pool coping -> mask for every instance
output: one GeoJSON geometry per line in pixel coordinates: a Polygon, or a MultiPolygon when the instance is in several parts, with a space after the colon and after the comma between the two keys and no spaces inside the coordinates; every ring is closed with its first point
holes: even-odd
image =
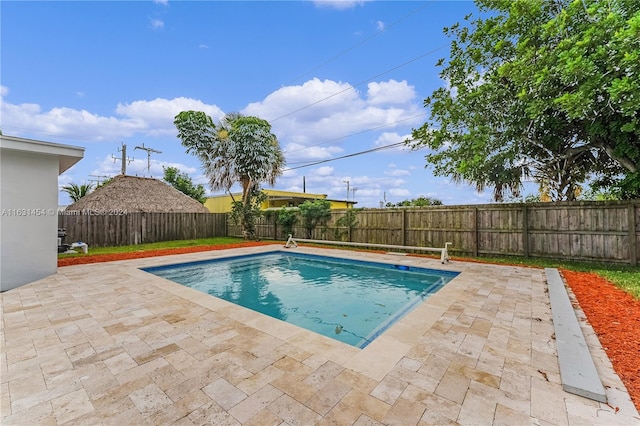
{"type": "MultiPolygon", "coordinates": [[[[162,289],[211,310],[225,315],[232,319],[240,321],[261,331],[300,347],[321,346],[322,354],[331,360],[375,380],[382,380],[406,354],[427,330],[433,326],[454,300],[455,291],[445,291],[453,282],[463,277],[464,272],[457,270],[452,263],[430,267],[417,265],[421,258],[389,256],[381,255],[380,259],[374,261],[378,263],[412,265],[421,268],[457,272],[457,276],[390,327],[364,348],[360,349],[353,346],[271,317],[213,296],[203,297],[203,293],[144,271],[144,268],[160,267],[177,263],[190,263],[192,262],[177,262],[173,256],[154,258],[153,264],[137,267],[137,272],[154,277],[153,284],[162,289]]],[[[319,255],[318,250],[322,250],[322,256],[348,258],[361,261],[363,252],[348,251],[336,249],[322,249],[300,246],[294,249],[302,253],[319,255]]],[[[283,252],[289,250],[277,244],[251,248],[251,254],[283,252]]],[[[232,257],[226,252],[207,252],[208,256],[204,261],[232,257]]]]}
{"type": "MultiPolygon", "coordinates": [[[[304,253],[291,250],[275,250],[271,251],[192,261],[137,268],[161,278],[168,279],[162,276],[161,270],[213,264],[226,261],[247,260],[275,254],[281,254],[307,260],[326,259],[334,261],[344,265],[359,265],[372,266],[398,273],[406,272],[436,275],[440,278],[435,282],[423,288],[422,293],[417,295],[386,317],[355,344],[347,343],[351,346],[362,349],[369,345],[426,300],[434,295],[460,274],[460,272],[407,264],[415,262],[381,262],[370,260],[347,258],[343,256],[329,256],[317,253],[304,253]]],[[[200,293],[217,298],[214,294],[209,294],[201,289],[197,289],[200,293]]],[[[230,301],[232,303],[248,309],[252,308],[230,301]]],[[[169,280],[191,288],[195,288],[170,279],[169,280]]],[[[295,323],[285,320],[280,320],[295,325],[295,323]]],[[[323,334],[326,338],[332,336],[323,334]]],[[[331,339],[340,341],[340,339],[331,339]]]]}

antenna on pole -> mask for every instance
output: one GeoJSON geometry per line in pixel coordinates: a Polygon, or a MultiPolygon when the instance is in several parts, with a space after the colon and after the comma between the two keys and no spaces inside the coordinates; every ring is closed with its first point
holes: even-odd
{"type": "Polygon", "coordinates": [[[162,152],[151,148],[145,147],[143,142],[142,146],[137,146],[133,149],[135,150],[139,149],[143,150],[147,152],[148,162],[148,172],[150,175],[150,159],[151,153],[154,153],[161,154],[162,152]]]}
{"type": "Polygon", "coordinates": [[[96,183],[96,186],[100,186],[103,180],[104,180],[110,177],[109,176],[103,175],[89,175],[89,176],[95,179],[89,179],[89,182],[96,183]]]}
{"type": "Polygon", "coordinates": [[[122,144],[121,148],[118,148],[118,152],[122,153],[121,154],[121,158],[116,157],[112,153],[112,157],[114,162],[118,160],[122,161],[121,168],[121,173],[122,175],[126,175],[126,165],[133,161],[133,158],[127,157],[126,154],[126,144],[122,143],[120,144],[122,144]]]}

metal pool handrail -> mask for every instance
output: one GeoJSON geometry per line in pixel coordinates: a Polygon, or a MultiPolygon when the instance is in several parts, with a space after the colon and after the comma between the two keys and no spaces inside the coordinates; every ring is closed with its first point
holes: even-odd
{"type": "Polygon", "coordinates": [[[298,245],[296,241],[320,244],[329,244],[346,246],[365,247],[411,250],[422,251],[431,251],[440,252],[440,259],[442,264],[449,261],[450,257],[448,254],[448,247],[453,244],[450,242],[446,242],[444,248],[423,247],[413,246],[388,245],[384,244],[348,242],[323,240],[303,239],[298,238],[294,239],[290,233],[284,248],[297,247],[298,245]]]}

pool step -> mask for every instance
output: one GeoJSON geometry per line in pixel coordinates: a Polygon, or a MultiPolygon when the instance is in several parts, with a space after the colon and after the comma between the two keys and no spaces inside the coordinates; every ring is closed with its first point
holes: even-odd
{"type": "Polygon", "coordinates": [[[594,400],[605,403],[607,402],[605,390],[600,379],[566,289],[563,281],[557,269],[545,268],[545,272],[547,279],[557,346],[559,367],[563,389],[567,392],[575,394],[594,400]]]}

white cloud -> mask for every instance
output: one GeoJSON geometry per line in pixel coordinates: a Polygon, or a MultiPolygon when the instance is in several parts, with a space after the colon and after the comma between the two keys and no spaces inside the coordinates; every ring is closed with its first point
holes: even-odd
{"type": "Polygon", "coordinates": [[[383,31],[385,29],[385,25],[383,21],[378,21],[376,22],[376,26],[378,30],[379,31],[383,31]]]}
{"type": "Polygon", "coordinates": [[[340,152],[345,151],[342,146],[347,143],[352,144],[353,136],[385,127],[391,128],[416,124],[423,113],[421,106],[417,103],[414,89],[405,82],[398,82],[394,80],[369,85],[368,93],[365,97],[348,83],[314,78],[301,85],[283,87],[270,94],[262,101],[249,104],[241,113],[263,117],[272,124],[274,132],[284,144],[285,154],[289,162],[311,161],[331,158],[340,152]]]}
{"type": "Polygon", "coordinates": [[[164,27],[164,23],[162,20],[155,18],[151,18],[150,21],[151,27],[155,29],[159,29],[164,27]]]}
{"type": "Polygon", "coordinates": [[[320,146],[310,146],[308,147],[302,144],[291,143],[283,147],[283,151],[287,160],[287,167],[294,167],[300,162],[311,162],[332,157],[343,151],[341,147],[331,146],[326,147],[320,146]]]}
{"type": "Polygon", "coordinates": [[[169,1],[167,0],[154,0],[154,3],[159,4],[165,5],[165,6],[169,4],[169,1]]]}
{"type": "Polygon", "coordinates": [[[49,136],[66,137],[71,139],[101,141],[130,136],[137,132],[145,131],[145,125],[141,120],[130,118],[103,117],[84,110],[79,110],[63,107],[57,107],[45,112],[41,111],[40,105],[27,103],[17,105],[2,101],[1,111],[3,119],[3,127],[18,137],[24,132],[45,134],[49,136]]]}
{"type": "Polygon", "coordinates": [[[3,130],[17,136],[25,134],[42,134],[49,137],[86,141],[111,141],[132,136],[136,134],[152,137],[166,135],[174,136],[176,132],[173,122],[175,115],[184,110],[195,110],[204,111],[215,120],[220,119],[224,114],[220,108],[214,105],[208,105],[199,100],[183,97],[171,99],[158,98],[150,101],[142,100],[116,105],[116,116],[101,116],[88,111],[64,107],[56,107],[44,112],[40,105],[31,103],[13,104],[5,100],[8,89],[2,86],[3,97],[0,108],[3,130]]]}
{"type": "Polygon", "coordinates": [[[224,113],[221,109],[214,105],[209,105],[205,104],[201,101],[190,98],[179,97],[170,100],[161,98],[157,98],[151,101],[135,101],[129,104],[118,104],[116,111],[119,114],[134,119],[143,121],[148,130],[146,134],[151,136],[168,135],[175,135],[176,131],[173,122],[175,117],[179,112],[188,110],[203,111],[215,121],[223,117],[224,113]]]}
{"type": "MultiPolygon", "coordinates": [[[[393,132],[384,132],[375,140],[374,145],[378,147],[387,146],[393,144],[402,142],[411,137],[408,135],[401,135],[397,133],[393,132]]],[[[395,147],[387,149],[381,152],[388,154],[391,153],[399,154],[400,153],[410,153],[411,149],[402,144],[395,147]]]]}
{"type": "Polygon", "coordinates": [[[367,94],[369,104],[375,105],[386,104],[394,105],[399,104],[405,104],[412,101],[416,98],[416,94],[415,87],[408,84],[406,80],[399,82],[392,79],[386,82],[374,82],[368,83],[368,90],[367,94]]]}
{"type": "Polygon", "coordinates": [[[8,95],[9,91],[9,88],[3,85],[0,85],[0,96],[4,97],[8,95]]]}
{"type": "Polygon", "coordinates": [[[334,168],[329,166],[325,166],[315,169],[312,173],[312,175],[317,176],[332,176],[334,172],[334,168]]]}
{"type": "Polygon", "coordinates": [[[389,189],[388,193],[390,196],[397,197],[407,197],[411,195],[411,193],[408,189],[402,188],[394,188],[390,190],[389,189]]]}
{"type": "Polygon", "coordinates": [[[410,172],[406,170],[398,169],[393,169],[391,170],[384,171],[385,175],[396,177],[399,176],[406,176],[410,175],[410,172]]]}
{"type": "Polygon", "coordinates": [[[394,132],[384,132],[376,139],[375,144],[377,146],[385,146],[390,144],[397,143],[404,141],[407,137],[407,135],[400,135],[394,132]]]}
{"type": "Polygon", "coordinates": [[[207,45],[202,43],[198,45],[199,48],[203,49],[207,49],[210,47],[207,45]]]}
{"type": "MultiPolygon", "coordinates": [[[[314,78],[302,84],[283,87],[273,92],[260,101],[249,104],[241,113],[262,117],[269,121],[280,141],[287,163],[286,167],[293,167],[403,141],[407,136],[408,127],[421,123],[424,113],[421,103],[417,102],[413,87],[402,81],[391,80],[369,84],[366,93],[361,93],[348,82],[314,78]]],[[[216,122],[225,115],[219,107],[191,98],[180,97],[172,99],[158,98],[149,100],[143,99],[117,103],[112,114],[102,115],[85,110],[61,107],[44,110],[40,105],[31,103],[13,104],[2,99],[3,130],[17,136],[37,137],[41,133],[49,140],[90,142],[95,141],[113,142],[129,139],[128,155],[137,157],[135,161],[127,166],[127,173],[162,177],[162,165],[169,165],[163,158],[170,159],[176,133],[173,121],[176,114],[184,110],[204,111],[216,122]],[[134,150],[132,145],[144,141],[151,147],[166,153],[152,156],[151,172],[147,172],[146,153],[134,150]]],[[[385,193],[403,193],[408,186],[403,179],[409,173],[390,166],[386,156],[403,152],[401,147],[358,158],[355,164],[342,159],[338,170],[345,164],[354,164],[353,176],[336,175],[333,162],[306,168],[286,171],[278,180],[278,188],[302,188],[302,176],[306,177],[306,192],[327,193],[329,197],[342,198],[346,197],[346,184],[341,181],[349,179],[352,188],[359,188],[356,197],[361,205],[377,205],[385,193]],[[374,167],[369,177],[363,171],[363,166],[374,167]]],[[[114,163],[108,151],[103,151],[92,160],[93,174],[103,175],[119,174],[121,166],[119,161],[114,163]]],[[[191,167],[186,173],[194,173],[201,183],[207,183],[206,177],[191,167]]],[[[9,88],[2,86],[0,91],[5,99],[8,95],[9,88]]]]}
{"type": "Polygon", "coordinates": [[[356,174],[351,175],[337,174],[335,168],[328,166],[291,171],[278,179],[278,188],[295,191],[302,191],[303,176],[305,177],[306,193],[320,193],[327,194],[329,198],[338,199],[345,199],[347,194],[346,180],[349,180],[349,200],[353,199],[353,188],[356,188],[355,199],[360,206],[379,206],[379,202],[384,202],[385,195],[388,201],[395,201],[391,197],[399,196],[405,199],[410,195],[410,191],[406,188],[407,182],[402,178],[395,176],[372,176],[356,174]]]}
{"type": "Polygon", "coordinates": [[[340,10],[349,9],[353,8],[357,6],[361,6],[368,1],[372,0],[313,0],[313,2],[317,7],[321,7],[332,8],[340,10]]]}
{"type": "MultiPolygon", "coordinates": [[[[412,102],[414,95],[406,95],[414,90],[403,82],[399,83],[393,80],[369,85],[368,97],[364,97],[348,83],[314,78],[301,85],[284,87],[273,92],[260,102],[250,104],[241,112],[245,114],[259,116],[272,122],[274,133],[279,137],[288,162],[292,163],[328,159],[345,152],[344,144],[353,144],[354,136],[387,126],[391,128],[410,125],[412,119],[422,113],[420,106],[412,102]],[[396,87],[401,95],[394,99],[386,93],[396,87]]],[[[3,85],[1,91],[3,97],[1,108],[4,131],[20,136],[26,133],[86,143],[90,141],[112,141],[139,135],[153,137],[175,136],[174,116],[181,111],[188,110],[204,111],[216,122],[225,115],[217,105],[210,105],[196,99],[182,97],[171,99],[160,98],[119,103],[116,107],[113,115],[99,115],[86,110],[61,107],[44,110],[36,103],[13,104],[5,99],[10,90],[3,85]]],[[[378,146],[400,141],[403,136],[390,132],[385,132],[373,143],[378,146]]]]}
{"type": "Polygon", "coordinates": [[[254,115],[262,117],[272,122],[276,120],[283,120],[301,122],[315,121],[319,117],[331,116],[334,111],[339,111],[348,108],[354,108],[353,103],[362,105],[363,103],[354,87],[347,83],[326,80],[322,81],[316,78],[299,85],[283,87],[268,95],[263,101],[249,104],[242,112],[248,115],[254,115]]]}
{"type": "MultiPolygon", "coordinates": [[[[74,166],[73,166],[69,169],[68,169],[62,174],[58,176],[58,191],[62,190],[62,187],[68,185],[72,183],[77,183],[75,179],[74,180],[73,170],[74,166]]],[[[87,182],[82,182],[79,184],[85,183],[89,183],[87,182]]]]}

